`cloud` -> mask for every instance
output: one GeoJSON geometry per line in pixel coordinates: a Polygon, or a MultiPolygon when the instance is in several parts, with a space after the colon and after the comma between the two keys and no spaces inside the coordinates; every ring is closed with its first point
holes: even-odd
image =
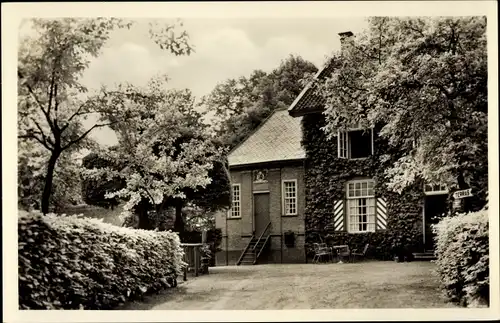
{"type": "Polygon", "coordinates": [[[82,82],[89,87],[93,88],[97,88],[102,84],[112,87],[115,83],[128,81],[138,85],[144,85],[156,70],[155,65],[149,50],[143,46],[130,42],[126,42],[117,47],[105,48],[100,56],[92,61],[88,69],[82,78],[82,82]]]}
{"type": "MultiPolygon", "coordinates": [[[[298,55],[320,67],[325,61],[325,55],[329,55],[334,49],[338,49],[339,44],[336,32],[344,31],[344,27],[333,26],[329,28],[328,37],[324,35],[323,25],[316,21],[302,24],[299,29],[296,21],[263,23],[259,26],[259,21],[247,21],[243,23],[226,23],[221,20],[194,23],[188,31],[196,52],[189,56],[177,56],[161,50],[148,38],[147,34],[132,31],[115,34],[111,39],[108,46],[98,58],[94,59],[83,78],[84,84],[92,88],[98,88],[101,83],[110,86],[118,82],[129,82],[136,85],[144,85],[153,76],[160,73],[165,73],[169,76],[171,88],[190,88],[197,98],[207,94],[219,83],[231,78],[248,75],[255,69],[270,71],[279,65],[281,61],[291,54],[298,55]]],[[[93,136],[107,142],[115,140],[110,131],[102,129],[93,136]]]]}
{"type": "Polygon", "coordinates": [[[217,30],[214,32],[209,31],[193,39],[193,41],[196,45],[196,55],[211,59],[215,63],[222,62],[226,64],[237,63],[248,60],[252,60],[258,53],[258,49],[243,30],[232,28],[226,28],[217,30]]]}

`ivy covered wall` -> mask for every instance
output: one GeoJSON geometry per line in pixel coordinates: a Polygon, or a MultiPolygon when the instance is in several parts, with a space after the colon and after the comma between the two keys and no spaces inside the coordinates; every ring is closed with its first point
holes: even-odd
{"type": "Polygon", "coordinates": [[[376,135],[377,128],[374,132],[374,155],[368,158],[360,160],[338,159],[337,154],[337,139],[328,140],[321,128],[325,123],[324,117],[320,114],[305,115],[302,122],[303,132],[303,146],[307,153],[305,174],[306,194],[305,225],[306,229],[306,246],[309,255],[313,252],[312,243],[318,242],[320,238],[334,244],[347,244],[352,248],[362,249],[367,242],[373,246],[369,250],[375,258],[389,259],[395,254],[403,252],[407,254],[423,250],[423,225],[422,221],[423,195],[421,183],[416,183],[414,187],[409,188],[400,195],[387,190],[383,174],[391,161],[398,157],[398,151],[390,151],[387,144],[376,135]],[[387,229],[369,233],[355,233],[351,234],[344,231],[333,231],[333,204],[335,200],[346,199],[346,182],[358,178],[371,178],[375,180],[375,196],[386,198],[387,208],[387,229]],[[389,154],[392,158],[382,163],[380,157],[384,154],[389,154]]]}

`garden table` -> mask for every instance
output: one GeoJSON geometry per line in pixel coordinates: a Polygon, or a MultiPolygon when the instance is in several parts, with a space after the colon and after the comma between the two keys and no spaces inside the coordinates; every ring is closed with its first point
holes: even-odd
{"type": "Polygon", "coordinates": [[[340,255],[340,251],[343,249],[346,249],[347,252],[349,252],[349,248],[348,245],[335,245],[331,247],[336,250],[336,253],[339,258],[339,262],[337,263],[341,264],[343,263],[342,260],[339,255],[340,255]]]}

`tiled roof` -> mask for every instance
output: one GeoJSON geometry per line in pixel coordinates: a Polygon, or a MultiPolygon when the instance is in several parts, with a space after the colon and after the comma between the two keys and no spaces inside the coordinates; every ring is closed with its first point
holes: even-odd
{"type": "MultiPolygon", "coordinates": [[[[317,95],[313,89],[308,85],[302,91],[299,95],[291,105],[288,110],[290,115],[295,116],[293,117],[301,116],[308,113],[322,111],[324,107],[324,100],[321,96],[317,95]]],[[[324,68],[322,69],[316,74],[315,79],[323,79],[331,75],[331,73],[335,70],[337,61],[332,60],[326,64],[324,68]]]]}
{"type": "Polygon", "coordinates": [[[301,146],[302,135],[301,126],[301,118],[295,118],[290,116],[287,110],[276,110],[248,137],[231,151],[228,156],[229,166],[247,165],[267,162],[304,159],[305,153],[301,146]]]}

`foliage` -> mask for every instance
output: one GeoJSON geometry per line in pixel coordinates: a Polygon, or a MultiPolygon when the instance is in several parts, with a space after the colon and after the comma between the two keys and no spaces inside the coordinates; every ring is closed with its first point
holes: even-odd
{"type": "Polygon", "coordinates": [[[224,145],[232,148],[240,142],[268,116],[276,109],[288,107],[300,93],[302,89],[302,79],[309,73],[316,72],[317,68],[311,63],[297,56],[291,56],[281,62],[280,66],[268,74],[260,70],[256,70],[249,76],[236,79],[229,79],[222,83],[218,84],[215,88],[203,101],[208,110],[215,115],[214,122],[217,136],[224,145]]]}
{"type": "MultiPolygon", "coordinates": [[[[208,175],[211,180],[209,184],[203,189],[193,190],[187,193],[190,204],[194,205],[198,210],[204,214],[204,222],[206,227],[211,227],[215,226],[213,213],[221,209],[228,208],[231,204],[231,188],[230,177],[227,162],[219,160],[213,160],[213,166],[209,171],[208,175]]],[[[216,143],[213,144],[217,147],[216,143]]]]}
{"type": "Polygon", "coordinates": [[[200,249],[201,259],[202,259],[200,268],[200,272],[203,273],[207,273],[210,266],[213,261],[214,254],[212,252],[212,248],[210,244],[204,243],[200,249]]]}
{"type": "Polygon", "coordinates": [[[349,160],[337,158],[337,141],[329,140],[322,130],[325,123],[325,117],[321,114],[310,114],[305,116],[302,121],[302,126],[304,133],[302,144],[308,156],[305,167],[306,202],[305,215],[306,237],[306,250],[312,250],[312,243],[317,242],[318,236],[324,239],[328,234],[328,239],[339,244],[347,243],[353,248],[362,249],[367,242],[373,245],[372,256],[381,259],[389,259],[396,253],[406,253],[417,250],[422,245],[422,219],[421,200],[424,192],[418,184],[406,189],[402,195],[391,192],[387,187],[387,180],[383,172],[391,161],[380,162],[380,156],[390,151],[390,147],[382,137],[374,137],[375,154],[371,157],[360,160],[349,160]],[[371,178],[375,179],[375,191],[378,197],[384,197],[387,202],[387,230],[377,231],[373,233],[351,234],[344,231],[332,231],[334,200],[345,199],[345,193],[346,182],[358,177],[371,178]]]}
{"type": "MultiPolygon", "coordinates": [[[[112,18],[81,19],[73,18],[64,18],[62,19],[30,19],[33,35],[24,37],[20,42],[18,64],[18,94],[19,138],[37,143],[46,150],[49,156],[46,169],[45,182],[41,200],[41,208],[43,213],[49,212],[49,202],[53,189],[54,170],[57,162],[62,153],[70,149],[89,148],[93,144],[88,138],[88,134],[94,129],[110,125],[102,119],[88,129],[84,129],[83,122],[91,114],[99,114],[99,106],[86,97],[87,88],[80,83],[79,79],[88,66],[92,57],[97,57],[113,30],[119,28],[130,28],[134,22],[112,18]]],[[[165,29],[159,29],[153,24],[150,28],[151,38],[162,47],[176,54],[189,54],[191,50],[186,40],[188,36],[184,33],[176,37],[173,31],[174,26],[169,26],[165,29]]]]}
{"type": "Polygon", "coordinates": [[[388,187],[395,192],[401,192],[421,178],[430,183],[445,183],[451,188],[465,189],[472,186],[486,188],[487,180],[487,78],[486,17],[395,18],[376,17],[369,20],[369,29],[354,38],[345,40],[342,51],[331,58],[338,66],[330,76],[316,83],[318,92],[325,99],[327,124],[323,128],[330,137],[336,136],[337,130],[353,123],[358,123],[365,127],[381,126],[379,135],[387,140],[388,144],[403,153],[387,168],[388,187]]]}
{"type": "MultiPolygon", "coordinates": [[[[94,179],[87,178],[83,178],[81,184],[82,196],[85,203],[106,208],[115,208],[120,202],[118,198],[105,198],[105,195],[109,192],[120,190],[125,186],[125,181],[121,180],[94,179]]],[[[88,169],[110,167],[114,166],[111,161],[100,157],[97,153],[93,152],[83,158],[82,163],[82,167],[88,169]]]]}
{"type": "MultiPolygon", "coordinates": [[[[192,229],[212,229],[215,225],[214,212],[229,205],[230,201],[230,182],[227,168],[221,161],[215,160],[213,168],[209,171],[209,175],[211,182],[205,188],[201,188],[187,192],[187,200],[186,205],[182,210],[182,214],[184,225],[187,230],[192,229]]],[[[115,207],[121,201],[116,197],[110,198],[106,198],[106,193],[121,190],[125,185],[125,180],[117,178],[110,180],[105,178],[93,179],[87,177],[82,180],[82,193],[84,200],[87,204],[110,208],[115,207]]],[[[83,163],[83,167],[89,169],[106,167],[120,167],[116,166],[112,166],[110,161],[99,157],[96,153],[91,153],[84,158],[83,163]]],[[[170,227],[168,223],[169,217],[175,218],[175,215],[171,216],[168,212],[160,214],[153,212],[149,218],[150,225],[157,228],[170,227]]],[[[126,220],[126,226],[137,227],[139,222],[127,215],[126,220]]]]}
{"type": "MultiPolygon", "coordinates": [[[[19,141],[18,168],[18,203],[20,208],[27,210],[40,210],[40,203],[44,186],[47,166],[49,156],[45,150],[41,149],[36,143],[24,141],[19,141]]],[[[59,212],[60,209],[66,206],[81,203],[81,195],[78,188],[80,184],[79,171],[79,167],[74,154],[70,151],[65,151],[60,157],[55,167],[52,192],[49,202],[50,211],[59,212]]]]}
{"type": "Polygon", "coordinates": [[[432,228],[436,234],[437,271],[440,277],[445,293],[451,300],[459,303],[464,306],[489,305],[489,264],[488,213],[485,209],[474,213],[462,214],[444,218],[432,228]]]}
{"type": "Polygon", "coordinates": [[[119,205],[113,209],[96,206],[85,204],[79,204],[75,205],[68,205],[60,209],[59,214],[74,215],[83,215],[84,217],[95,218],[103,221],[103,222],[112,224],[118,226],[122,226],[124,221],[121,217],[121,206],[119,205]]]}
{"type": "Polygon", "coordinates": [[[202,114],[196,111],[192,94],[187,90],[175,90],[167,88],[166,79],[160,76],[152,79],[146,87],[142,88],[127,84],[120,84],[116,90],[103,89],[95,99],[98,103],[105,118],[112,124],[111,128],[116,132],[119,143],[113,148],[100,152],[99,157],[110,162],[110,166],[89,168],[84,171],[84,177],[90,180],[105,183],[112,181],[124,182],[122,189],[110,189],[105,198],[119,198],[127,201],[123,208],[126,216],[139,215],[139,228],[154,229],[153,224],[149,220],[148,212],[152,211],[160,217],[164,215],[168,207],[176,207],[176,231],[183,231],[181,212],[184,202],[190,199],[203,201],[206,195],[200,193],[205,187],[219,191],[212,195],[213,207],[229,204],[229,181],[222,155],[224,150],[214,144],[208,131],[208,126],[202,122],[202,114]],[[215,178],[214,185],[210,186],[213,179],[211,175],[215,178]],[[119,123],[113,122],[120,119],[119,123]]]}
{"type": "Polygon", "coordinates": [[[178,236],[170,232],[155,232],[117,227],[94,219],[83,218],[76,216],[64,216],[32,214],[27,214],[19,217],[18,225],[19,295],[20,309],[110,309],[121,303],[141,296],[148,292],[176,286],[176,278],[181,271],[183,253],[178,236]]]}

